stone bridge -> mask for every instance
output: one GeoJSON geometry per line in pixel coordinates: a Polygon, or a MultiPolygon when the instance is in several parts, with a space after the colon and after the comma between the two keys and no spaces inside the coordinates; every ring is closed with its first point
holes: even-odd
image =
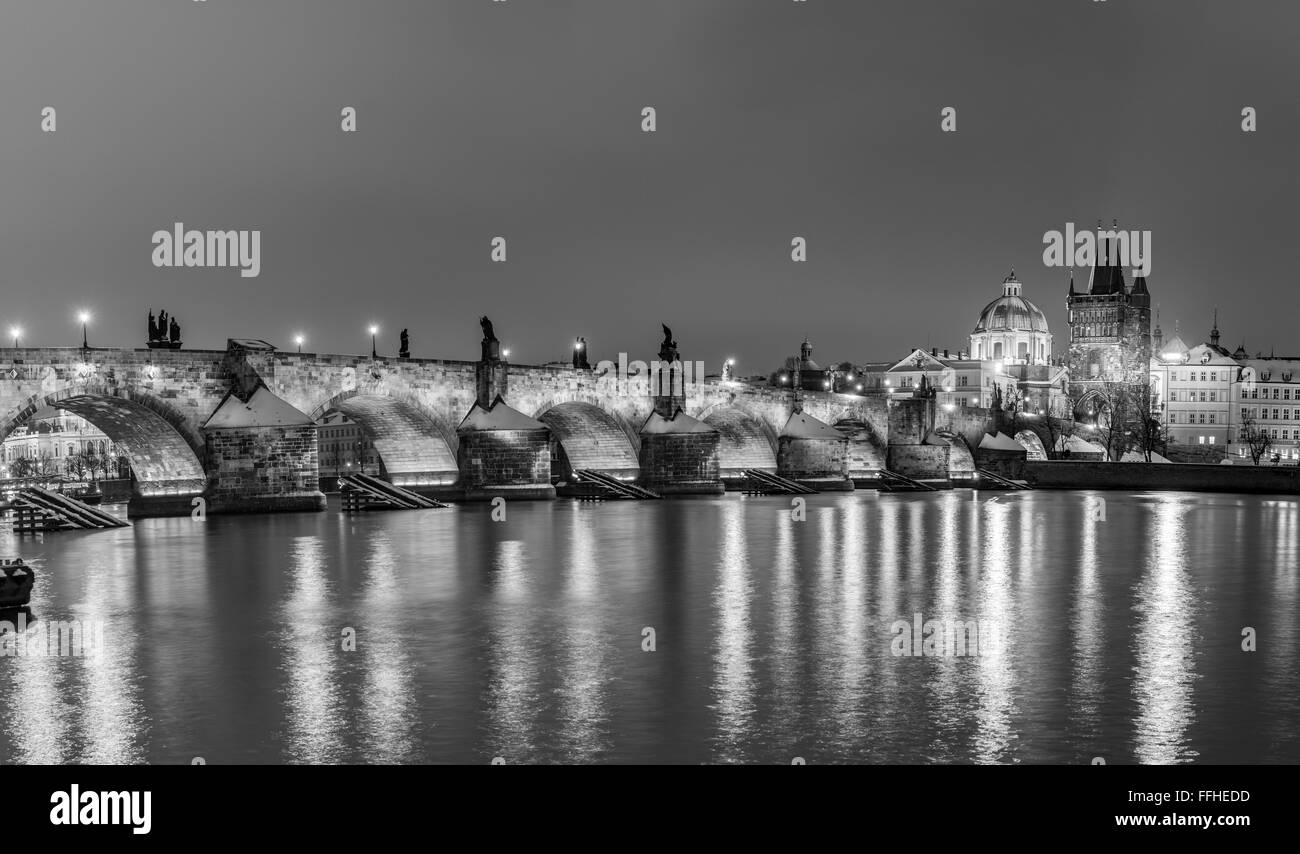
{"type": "MultiPolygon", "coordinates": [[[[626,479],[646,479],[643,427],[665,397],[653,395],[648,374],[626,377],[591,369],[507,364],[504,360],[452,361],[283,352],[251,342],[231,341],[226,351],[4,348],[0,357],[0,440],[46,404],[83,416],[119,444],[129,458],[135,480],[131,515],[189,513],[194,497],[203,496],[211,512],[322,508],[315,420],[335,409],[351,417],[372,440],[387,478],[400,485],[433,490],[465,490],[476,477],[478,487],[545,482],[540,495],[550,489],[551,470],[596,469],[626,479]],[[511,439],[510,449],[484,448],[481,434],[468,435],[461,425],[475,405],[487,412],[495,437],[511,439]],[[498,394],[518,423],[491,423],[498,394]],[[531,433],[530,450],[520,457],[519,439],[531,433]],[[504,485],[491,482],[497,457],[504,485]]],[[[714,481],[750,468],[778,470],[779,435],[793,411],[790,391],[708,379],[684,383],[672,401],[683,413],[717,431],[714,481]]],[[[802,411],[830,425],[847,418],[864,423],[864,433],[882,454],[890,429],[889,406],[881,399],[805,391],[802,411]]]]}

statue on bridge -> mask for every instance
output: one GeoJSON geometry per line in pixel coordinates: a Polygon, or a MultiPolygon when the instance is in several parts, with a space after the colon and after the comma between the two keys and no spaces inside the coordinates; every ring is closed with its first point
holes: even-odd
{"type": "Polygon", "coordinates": [[[677,347],[677,343],[672,337],[671,329],[665,324],[661,324],[664,334],[664,338],[658,354],[661,361],[671,363],[679,361],[679,356],[677,347]]]}
{"type": "Polygon", "coordinates": [[[180,326],[174,317],[169,318],[165,310],[160,310],[156,320],[151,309],[149,316],[149,337],[147,345],[150,349],[177,349],[181,348],[180,326]]]}
{"type": "Polygon", "coordinates": [[[480,323],[484,336],[481,343],[483,361],[494,361],[500,359],[500,343],[494,333],[493,324],[487,316],[481,316],[480,323]]]}
{"type": "Polygon", "coordinates": [[[400,341],[399,358],[406,359],[410,357],[408,329],[403,328],[400,334],[400,341]]]}

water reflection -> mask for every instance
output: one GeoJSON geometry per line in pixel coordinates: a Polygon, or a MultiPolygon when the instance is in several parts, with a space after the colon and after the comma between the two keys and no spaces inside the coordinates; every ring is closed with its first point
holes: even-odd
{"type": "Polygon", "coordinates": [[[734,502],[726,505],[720,510],[719,533],[722,542],[718,578],[713,597],[717,635],[714,659],[713,706],[717,719],[717,761],[728,762],[741,761],[745,755],[743,751],[754,713],[751,697],[753,656],[750,647],[750,613],[752,589],[752,576],[747,558],[746,533],[743,523],[744,505],[734,502]]]}
{"type": "Polygon", "coordinates": [[[1300,762],[1300,741],[1290,724],[1300,700],[1297,502],[1240,496],[1106,494],[1106,518],[1089,514],[1085,494],[1038,492],[1012,496],[949,494],[809,495],[806,522],[791,520],[789,499],[739,496],[642,503],[517,503],[504,525],[473,509],[344,516],[331,513],[216,519],[202,525],[142,519],[130,530],[17,539],[0,532],[0,554],[43,562],[33,609],[43,619],[103,620],[109,650],[101,660],[0,657],[0,762],[173,762],[194,755],[241,762],[558,762],[835,762],[1080,762],[1096,755],[1147,762],[1300,762]],[[981,620],[1001,629],[1002,645],[976,656],[895,657],[890,626],[917,613],[927,620],[981,620]],[[1259,630],[1259,652],[1240,651],[1240,626],[1259,630]],[[644,626],[657,628],[658,651],[641,650],[644,626]],[[355,651],[344,650],[344,626],[357,630],[355,651]]]}
{"type": "Polygon", "coordinates": [[[338,619],[330,620],[337,598],[326,575],[326,556],[317,537],[298,537],[291,541],[287,591],[279,616],[279,644],[284,653],[280,671],[283,682],[287,732],[285,740],[286,761],[306,763],[330,763],[346,761],[343,745],[349,722],[337,677],[340,655],[355,654],[344,650],[343,627],[337,627],[338,619]]]}
{"type": "Polygon", "coordinates": [[[1189,760],[1197,755],[1184,740],[1195,714],[1192,704],[1196,650],[1200,642],[1194,620],[1196,608],[1184,544],[1188,503],[1177,497],[1163,497],[1155,507],[1147,562],[1134,593],[1138,623],[1132,640],[1136,662],[1133,674],[1133,691],[1137,706],[1134,752],[1137,760],[1145,764],[1164,764],[1189,760]]]}
{"type": "Polygon", "coordinates": [[[403,582],[396,571],[399,557],[387,532],[378,532],[372,540],[363,578],[364,626],[364,643],[359,646],[363,671],[361,698],[363,714],[360,728],[365,761],[380,763],[402,762],[410,758],[413,750],[413,731],[419,715],[414,706],[413,666],[409,651],[415,640],[413,623],[405,608],[403,582]]]}

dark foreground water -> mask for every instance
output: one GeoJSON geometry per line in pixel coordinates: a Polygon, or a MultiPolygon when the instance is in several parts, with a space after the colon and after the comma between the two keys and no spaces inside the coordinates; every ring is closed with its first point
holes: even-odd
{"type": "Polygon", "coordinates": [[[791,521],[789,498],[726,497],[655,502],[511,503],[506,521],[492,522],[488,505],[346,517],[338,513],[142,521],[127,530],[0,538],[0,555],[35,559],[43,571],[31,610],[42,620],[102,621],[106,650],[100,657],[0,657],[0,763],[36,763],[465,762],[794,762],[1092,762],[1300,762],[1300,679],[1296,499],[1220,495],[1038,493],[904,495],[809,496],[806,522],[791,521]],[[895,655],[894,621],[983,620],[1003,642],[976,655],[895,655]],[[1244,626],[1257,631],[1258,652],[1242,652],[1244,626]],[[343,649],[347,628],[355,629],[355,651],[343,649]]]}

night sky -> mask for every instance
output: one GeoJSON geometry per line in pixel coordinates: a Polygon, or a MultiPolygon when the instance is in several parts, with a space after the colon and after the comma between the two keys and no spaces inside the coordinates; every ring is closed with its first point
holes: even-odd
{"type": "Polygon", "coordinates": [[[1188,344],[1206,338],[1216,304],[1225,345],[1300,354],[1300,292],[1293,286],[1300,114],[1300,5],[1293,2],[958,0],[572,0],[372,0],[5,0],[0,34],[0,331],[19,322],[29,345],[78,346],[77,309],[92,311],[91,345],[143,346],[147,310],[165,308],[180,318],[187,347],[222,348],[228,337],[263,338],[288,349],[300,330],[310,351],[369,352],[368,324],[381,326],[380,350],[395,354],[399,329],[410,327],[413,356],[477,359],[480,315],[487,312],[516,363],[567,358],[573,336],[586,336],[595,358],[652,358],[668,322],[686,359],[738,358],[740,374],[767,373],[809,335],[818,361],[900,359],[911,346],[966,348],[971,327],[1012,266],[1064,348],[1066,271],[1042,265],[1044,231],[1104,221],[1153,231],[1151,290],[1167,336],[1179,321],[1188,344]],[[154,268],[150,235],[179,221],[197,229],[261,229],[262,276],[242,279],[236,270],[154,268]],[[492,236],[507,237],[509,262],[490,263],[492,236]],[[790,239],[808,238],[808,263],[790,262],[790,239]],[[641,107],[658,109],[658,132],[641,133],[641,107]],[[940,108],[957,108],[957,133],[940,132],[940,108]],[[340,131],[342,107],[358,109],[358,133],[340,131]],[[1258,133],[1241,132],[1242,107],[1258,109],[1258,133]],[[41,133],[42,107],[58,109],[58,131],[41,133]]]}

